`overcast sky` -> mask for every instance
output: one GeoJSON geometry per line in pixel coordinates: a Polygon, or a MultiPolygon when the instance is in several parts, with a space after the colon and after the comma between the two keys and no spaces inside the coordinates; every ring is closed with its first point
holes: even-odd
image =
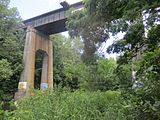
{"type": "MultiPolygon", "coordinates": [[[[19,11],[20,15],[24,21],[25,20],[31,18],[44,13],[55,10],[56,9],[61,8],[61,4],[60,6],[59,1],[63,1],[61,0],[11,0],[10,6],[13,7],[17,7],[18,11],[19,11]]],[[[78,2],[83,0],[65,0],[69,3],[72,4],[78,2]]]]}

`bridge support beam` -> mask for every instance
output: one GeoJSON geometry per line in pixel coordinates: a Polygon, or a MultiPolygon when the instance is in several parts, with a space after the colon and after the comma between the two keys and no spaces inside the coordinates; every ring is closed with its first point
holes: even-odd
{"type": "Polygon", "coordinates": [[[47,75],[48,71],[48,56],[49,55],[45,54],[43,59],[42,68],[41,81],[41,89],[49,88],[48,87],[48,83],[47,81],[48,77],[47,79],[48,73],[47,75]]]}
{"type": "Polygon", "coordinates": [[[18,87],[18,91],[15,95],[15,99],[21,98],[22,97],[28,94],[30,89],[34,89],[35,67],[35,57],[36,51],[40,49],[41,50],[45,52],[47,52],[46,53],[43,59],[42,67],[41,84],[41,89],[53,88],[53,49],[52,42],[49,38],[49,36],[43,34],[38,31],[32,27],[28,26],[26,36],[24,51],[23,58],[24,69],[21,75],[20,80],[18,87]]]}

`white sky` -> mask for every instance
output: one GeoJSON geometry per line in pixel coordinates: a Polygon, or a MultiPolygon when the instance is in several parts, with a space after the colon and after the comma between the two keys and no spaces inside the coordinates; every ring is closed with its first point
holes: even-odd
{"type": "MultiPolygon", "coordinates": [[[[63,0],[11,0],[10,6],[13,7],[17,7],[18,11],[19,11],[20,15],[22,18],[24,20],[34,17],[38,15],[40,15],[47,12],[52,11],[54,10],[63,7],[58,3],[63,0]]],[[[78,2],[83,0],[65,0],[70,4],[72,4],[78,2]]]]}

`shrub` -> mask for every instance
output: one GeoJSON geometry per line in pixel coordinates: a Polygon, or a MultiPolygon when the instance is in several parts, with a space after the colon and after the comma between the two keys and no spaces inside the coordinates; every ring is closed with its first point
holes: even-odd
{"type": "Polygon", "coordinates": [[[123,113],[122,105],[120,99],[120,92],[115,91],[99,92],[88,92],[80,91],[70,92],[62,91],[64,92],[54,91],[39,91],[33,96],[24,98],[19,101],[18,102],[18,109],[13,112],[10,113],[8,117],[11,119],[16,120],[68,120],[125,120],[123,113]]]}

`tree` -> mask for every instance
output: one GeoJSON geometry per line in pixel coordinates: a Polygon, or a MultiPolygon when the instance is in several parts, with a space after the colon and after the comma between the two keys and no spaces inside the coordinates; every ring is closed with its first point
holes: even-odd
{"type": "Polygon", "coordinates": [[[98,26],[101,24],[92,24],[91,19],[88,19],[88,14],[85,9],[80,10],[76,11],[73,9],[71,9],[68,13],[68,20],[66,24],[67,24],[67,28],[69,29],[69,33],[71,37],[75,37],[82,36],[80,37],[83,41],[84,45],[83,49],[82,58],[83,62],[87,64],[94,64],[94,63],[96,60],[97,54],[96,56],[96,51],[105,40],[108,36],[108,34],[101,34],[104,33],[104,29],[100,29],[102,28],[98,26]]]}
{"type": "Polygon", "coordinates": [[[137,74],[138,77],[137,80],[143,82],[143,87],[135,93],[135,94],[133,97],[137,96],[135,97],[139,98],[135,101],[138,107],[137,109],[138,117],[138,118],[143,117],[145,118],[143,119],[160,119],[159,112],[160,111],[159,107],[160,107],[159,103],[160,97],[159,98],[160,88],[160,54],[159,41],[160,43],[159,37],[159,33],[158,35],[159,30],[159,26],[155,27],[155,26],[151,28],[148,34],[148,36],[147,40],[148,44],[144,54],[143,55],[143,56],[139,62],[138,64],[139,68],[137,74]]]}
{"type": "Polygon", "coordinates": [[[21,65],[22,57],[22,53],[23,45],[22,47],[23,41],[22,43],[23,37],[23,30],[19,28],[22,25],[21,20],[16,9],[17,8],[9,8],[9,0],[0,0],[0,42],[0,56],[1,66],[3,66],[3,68],[1,72],[0,89],[1,93],[0,100],[5,101],[9,101],[13,98],[14,94],[16,91],[17,90],[20,73],[22,69],[22,63],[21,65]]]}
{"type": "Polygon", "coordinates": [[[132,66],[130,64],[126,64],[124,65],[119,65],[121,66],[118,65],[114,72],[116,74],[117,78],[118,87],[122,89],[126,88],[125,89],[131,88],[133,83],[132,78],[132,66]]]}
{"type": "Polygon", "coordinates": [[[74,39],[66,38],[63,36],[59,34],[53,36],[54,46],[54,66],[54,81],[57,87],[67,87],[71,88],[71,90],[80,88],[79,87],[81,82],[83,83],[85,76],[83,76],[85,72],[85,65],[82,63],[81,58],[81,53],[83,45],[80,39],[74,39]]]}
{"type": "MultiPolygon", "coordinates": [[[[103,40],[103,35],[111,33],[115,35],[120,32],[125,32],[123,39],[116,41],[108,48],[107,52],[111,53],[115,53],[115,52],[120,54],[118,61],[118,67],[123,69],[127,72],[126,64],[134,65],[134,62],[141,61],[135,64],[136,67],[134,68],[137,72],[137,81],[140,81],[144,83],[144,87],[143,87],[138,91],[131,90],[132,92],[131,94],[128,90],[128,96],[132,96],[130,100],[134,105],[133,110],[137,114],[132,114],[134,119],[159,119],[159,108],[158,110],[159,104],[159,98],[157,97],[159,92],[159,49],[159,25],[158,21],[160,20],[159,15],[159,7],[160,3],[159,0],[154,0],[150,1],[144,0],[139,1],[137,0],[84,0],[85,7],[81,12],[80,10],[82,16],[76,17],[78,18],[78,22],[71,22],[77,19],[72,16],[72,14],[68,22],[71,29],[69,30],[77,32],[79,30],[83,37],[82,31],[83,33],[82,27],[85,31],[85,34],[89,34],[94,33],[96,36],[97,29],[103,30],[99,35],[101,36],[100,39],[103,40]],[[121,64],[124,67],[120,67],[121,64]]],[[[121,74],[117,73],[121,84],[125,84],[124,83],[121,78],[121,74]]],[[[130,89],[131,87],[130,81],[129,84],[125,83],[130,89]]],[[[90,39],[94,41],[97,39],[90,39]]]]}
{"type": "Polygon", "coordinates": [[[5,80],[6,80],[10,79],[11,75],[12,77],[13,71],[11,68],[10,64],[7,60],[3,59],[1,60],[0,61],[0,69],[1,67],[0,74],[0,81],[5,80]]]}
{"type": "Polygon", "coordinates": [[[109,59],[101,57],[97,60],[97,64],[88,66],[88,71],[89,75],[87,81],[87,85],[88,83],[87,88],[88,86],[89,90],[94,91],[101,90],[99,91],[115,90],[117,89],[117,85],[118,81],[117,82],[116,74],[113,72],[115,71],[117,66],[116,61],[112,58],[109,59]]]}

